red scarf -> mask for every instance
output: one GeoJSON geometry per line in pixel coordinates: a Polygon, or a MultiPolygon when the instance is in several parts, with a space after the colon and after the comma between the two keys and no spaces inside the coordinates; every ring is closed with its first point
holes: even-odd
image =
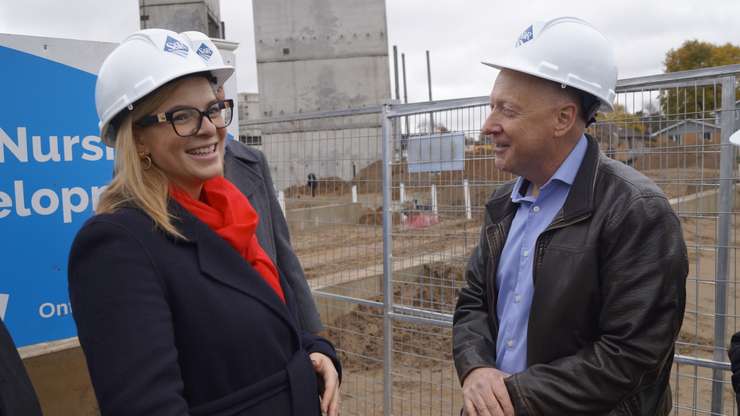
{"type": "Polygon", "coordinates": [[[225,240],[250,264],[256,269],[264,280],[276,293],[285,304],[285,298],[276,267],[260,245],[256,236],[256,231],[259,220],[259,216],[248,200],[233,184],[223,177],[219,176],[205,181],[202,189],[201,200],[195,200],[180,188],[172,183],[169,189],[170,196],[225,240]]]}

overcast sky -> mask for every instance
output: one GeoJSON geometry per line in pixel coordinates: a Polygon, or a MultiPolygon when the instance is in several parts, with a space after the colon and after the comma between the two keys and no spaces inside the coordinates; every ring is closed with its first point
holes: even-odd
{"type": "MultiPolygon", "coordinates": [[[[386,0],[389,45],[397,45],[406,55],[409,101],[419,101],[427,99],[425,50],[430,50],[434,99],[456,98],[488,94],[496,71],[479,64],[482,59],[502,53],[513,44],[521,31],[534,21],[569,15],[579,17],[591,22],[610,38],[616,49],[620,78],[662,73],[665,51],[679,47],[685,40],[696,39],[717,43],[740,43],[740,0],[627,0],[611,1],[577,0],[525,0],[504,2],[492,0],[386,0]]],[[[119,42],[127,34],[138,29],[138,0],[0,0],[0,33],[26,34],[119,42]]],[[[237,77],[239,91],[257,92],[251,0],[221,0],[221,17],[226,23],[227,39],[241,43],[237,53],[237,77]]]]}

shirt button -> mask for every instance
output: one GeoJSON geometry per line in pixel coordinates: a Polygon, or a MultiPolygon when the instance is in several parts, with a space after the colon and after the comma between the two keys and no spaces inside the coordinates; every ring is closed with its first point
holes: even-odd
{"type": "Polygon", "coordinates": [[[511,340],[508,340],[506,344],[508,348],[513,348],[514,344],[514,341],[510,339],[511,340]]]}
{"type": "Polygon", "coordinates": [[[517,295],[519,294],[515,295],[514,299],[515,303],[520,303],[521,301],[521,295],[517,295]]]}
{"type": "Polygon", "coordinates": [[[533,209],[534,212],[536,213],[540,211],[540,207],[538,206],[534,206],[533,209]]]}
{"type": "Polygon", "coordinates": [[[529,255],[529,250],[524,250],[523,252],[523,256],[526,257],[529,255]]]}

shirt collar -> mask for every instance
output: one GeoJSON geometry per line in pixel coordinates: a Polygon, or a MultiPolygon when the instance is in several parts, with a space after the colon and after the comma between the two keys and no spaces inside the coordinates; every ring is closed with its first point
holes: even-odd
{"type": "MultiPolygon", "coordinates": [[[[541,189],[547,188],[554,180],[565,184],[570,187],[573,183],[585,155],[588,143],[585,135],[582,135],[576,145],[551,178],[543,185],[541,189]]],[[[511,198],[514,203],[518,203],[529,196],[522,194],[522,187],[530,183],[522,177],[518,177],[512,190],[511,198]]]]}

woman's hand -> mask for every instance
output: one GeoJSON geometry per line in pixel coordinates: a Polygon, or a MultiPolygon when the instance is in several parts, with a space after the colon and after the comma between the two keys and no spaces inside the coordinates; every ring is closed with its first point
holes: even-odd
{"type": "Polygon", "coordinates": [[[318,376],[322,378],[324,383],[324,391],[321,400],[321,409],[323,414],[330,416],[339,416],[340,397],[338,373],[332,361],[326,355],[316,352],[309,354],[313,367],[318,376]]]}

